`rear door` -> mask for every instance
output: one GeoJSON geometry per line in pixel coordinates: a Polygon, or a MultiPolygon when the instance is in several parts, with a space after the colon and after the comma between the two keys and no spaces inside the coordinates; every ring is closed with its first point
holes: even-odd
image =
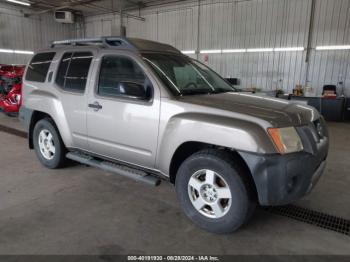
{"type": "Polygon", "coordinates": [[[91,152],[110,158],[150,168],[154,167],[156,155],[160,110],[160,92],[155,80],[146,72],[146,66],[138,56],[124,52],[121,53],[105,51],[98,56],[96,63],[94,86],[93,92],[89,92],[88,101],[89,107],[87,111],[87,123],[89,148],[91,152]]]}
{"type": "Polygon", "coordinates": [[[87,91],[89,83],[88,81],[90,74],[90,70],[93,57],[93,52],[89,51],[67,51],[61,55],[59,60],[56,74],[53,78],[54,85],[58,93],[59,98],[62,104],[62,110],[59,114],[64,114],[68,122],[69,131],[72,135],[72,146],[78,148],[88,150],[86,122],[87,97],[87,91]]]}

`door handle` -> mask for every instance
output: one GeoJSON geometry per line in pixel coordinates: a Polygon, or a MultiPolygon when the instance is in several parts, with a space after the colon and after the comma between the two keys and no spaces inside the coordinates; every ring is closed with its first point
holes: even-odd
{"type": "Polygon", "coordinates": [[[94,109],[94,111],[100,111],[98,110],[102,109],[102,105],[100,105],[97,101],[91,104],[88,104],[88,108],[89,107],[94,109]]]}

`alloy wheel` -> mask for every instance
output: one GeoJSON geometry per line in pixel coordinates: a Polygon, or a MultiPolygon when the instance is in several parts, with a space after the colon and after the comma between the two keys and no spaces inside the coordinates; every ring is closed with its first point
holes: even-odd
{"type": "Polygon", "coordinates": [[[56,151],[55,144],[53,138],[53,137],[50,131],[46,129],[43,129],[39,134],[38,140],[38,144],[40,149],[40,151],[43,157],[48,160],[52,160],[54,157],[56,151]]]}
{"type": "Polygon", "coordinates": [[[217,173],[211,170],[207,169],[203,169],[196,172],[192,175],[188,183],[188,191],[189,197],[195,209],[203,215],[207,217],[216,219],[222,217],[227,214],[230,208],[232,202],[232,198],[231,191],[225,179],[217,173]]]}

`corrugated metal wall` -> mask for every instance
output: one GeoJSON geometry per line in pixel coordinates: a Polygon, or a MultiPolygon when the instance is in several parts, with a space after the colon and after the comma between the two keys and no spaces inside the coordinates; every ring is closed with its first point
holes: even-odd
{"type": "MultiPolygon", "coordinates": [[[[350,0],[318,0],[316,5],[315,28],[312,46],[337,45],[350,45],[350,0]]],[[[350,50],[340,51],[313,51],[311,57],[309,78],[314,86],[322,86],[323,84],[336,83],[341,81],[345,81],[346,94],[350,96],[350,50]]]]}
{"type": "MultiPolygon", "coordinates": [[[[18,8],[13,7],[9,8],[8,5],[0,5],[0,49],[8,49],[27,50],[31,51],[42,48],[47,47],[50,41],[57,39],[63,39],[75,37],[76,32],[75,25],[66,25],[60,24],[54,21],[52,14],[47,14],[39,16],[34,16],[29,18],[25,18],[18,8]]],[[[0,53],[0,63],[11,64],[22,64],[27,63],[31,56],[30,55],[16,54],[0,53]]]]}
{"type": "MultiPolygon", "coordinates": [[[[307,41],[308,15],[311,1],[299,0],[264,0],[262,1],[250,1],[223,3],[202,6],[200,17],[201,30],[200,35],[200,49],[272,48],[276,47],[305,46],[307,41]]],[[[291,91],[296,84],[302,84],[305,77],[303,73],[305,54],[301,52],[266,52],[261,53],[223,54],[209,56],[209,63],[225,77],[239,77],[243,87],[255,87],[265,89],[270,89],[278,87],[291,91]]]]}
{"type": "Polygon", "coordinates": [[[120,20],[119,16],[113,15],[99,15],[97,16],[92,16],[85,19],[85,25],[84,23],[85,31],[85,36],[88,37],[96,37],[110,35],[118,35],[119,33],[120,20]]]}
{"type": "MultiPolygon", "coordinates": [[[[312,0],[249,0],[245,1],[206,0],[202,1],[190,1],[185,4],[177,4],[142,10],[140,14],[147,20],[145,22],[129,18],[124,19],[128,36],[139,37],[169,43],[182,50],[223,49],[285,47],[307,47],[312,0]]],[[[306,52],[278,52],[223,54],[208,54],[208,64],[215,69],[225,77],[236,77],[240,79],[242,87],[255,87],[267,90],[281,88],[287,92],[291,92],[295,85],[300,84],[305,85],[308,81],[318,95],[322,92],[322,85],[344,82],[348,95],[350,95],[350,51],[316,51],[314,47],[324,45],[350,45],[350,0],[316,0],[314,28],[310,58],[310,62],[306,64],[306,52]]],[[[119,27],[119,15],[105,15],[96,17],[86,17],[85,32],[87,36],[108,35],[117,32],[112,30],[113,26],[119,27]]],[[[199,55],[199,59],[203,60],[205,55],[199,55]]],[[[138,11],[133,14],[138,15],[138,11]]]]}

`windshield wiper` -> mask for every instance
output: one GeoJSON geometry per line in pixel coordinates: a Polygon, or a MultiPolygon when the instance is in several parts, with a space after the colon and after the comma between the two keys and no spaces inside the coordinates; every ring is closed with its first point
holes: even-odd
{"type": "Polygon", "coordinates": [[[210,90],[181,90],[181,95],[197,95],[210,94],[214,91],[210,90]]]}
{"type": "Polygon", "coordinates": [[[229,90],[222,88],[223,89],[209,90],[183,90],[181,91],[181,95],[198,95],[215,94],[219,94],[224,93],[235,92],[235,90],[229,90]]]}
{"type": "Polygon", "coordinates": [[[229,90],[225,88],[216,88],[215,90],[210,93],[216,94],[223,93],[235,92],[235,90],[231,89],[233,90],[229,90]]]}

